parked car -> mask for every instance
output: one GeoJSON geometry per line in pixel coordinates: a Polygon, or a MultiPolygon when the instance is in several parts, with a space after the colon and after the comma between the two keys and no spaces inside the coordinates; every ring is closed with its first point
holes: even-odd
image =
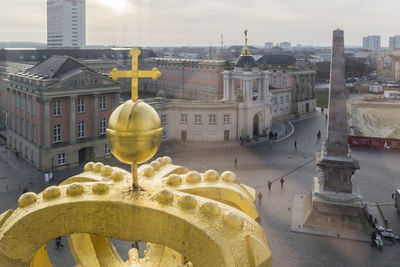
{"type": "Polygon", "coordinates": [[[376,235],[375,242],[375,247],[378,249],[383,249],[383,243],[380,235],[376,235]]]}
{"type": "Polygon", "coordinates": [[[385,231],[381,232],[382,237],[388,239],[390,239],[393,243],[394,245],[396,241],[395,235],[392,230],[393,229],[386,229],[385,231]]]}

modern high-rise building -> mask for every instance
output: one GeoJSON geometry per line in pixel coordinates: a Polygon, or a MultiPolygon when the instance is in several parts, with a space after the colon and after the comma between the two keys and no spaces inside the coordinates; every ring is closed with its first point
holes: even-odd
{"type": "Polygon", "coordinates": [[[48,47],[84,47],[86,44],[85,1],[85,0],[47,0],[47,41],[48,47]]]}
{"type": "Polygon", "coordinates": [[[381,42],[381,36],[376,35],[373,35],[369,36],[363,37],[363,48],[366,49],[374,51],[378,51],[380,50],[381,42]]]}
{"type": "Polygon", "coordinates": [[[397,35],[389,37],[389,50],[392,51],[399,50],[400,48],[400,35],[397,35]]]}
{"type": "Polygon", "coordinates": [[[291,50],[292,45],[291,44],[290,42],[280,42],[279,46],[284,50],[291,50]]]}
{"type": "Polygon", "coordinates": [[[271,42],[265,42],[265,44],[264,48],[267,49],[272,49],[273,47],[273,43],[271,42]]]}

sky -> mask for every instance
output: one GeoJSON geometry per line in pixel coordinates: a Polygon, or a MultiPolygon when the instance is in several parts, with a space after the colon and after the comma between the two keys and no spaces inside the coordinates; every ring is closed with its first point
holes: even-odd
{"type": "MultiPolygon", "coordinates": [[[[86,39],[88,45],[145,46],[197,46],[220,46],[222,33],[225,45],[243,44],[243,30],[248,29],[249,45],[261,45],[269,41],[275,43],[286,41],[295,44],[331,46],[332,30],[342,28],[345,34],[345,45],[362,45],[362,37],[368,35],[381,35],[381,46],[388,46],[388,36],[400,35],[400,21],[399,17],[400,1],[395,0],[242,0],[86,0],[86,39]]],[[[46,33],[46,0],[2,0],[0,15],[0,42],[19,41],[47,42],[46,33]]]]}

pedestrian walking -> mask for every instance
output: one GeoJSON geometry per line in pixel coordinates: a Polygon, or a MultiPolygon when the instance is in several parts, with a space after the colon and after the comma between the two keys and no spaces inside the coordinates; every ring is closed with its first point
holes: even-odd
{"type": "Polygon", "coordinates": [[[45,173],[44,178],[45,176],[45,183],[48,183],[49,181],[49,173],[45,173]]]}
{"type": "Polygon", "coordinates": [[[269,180],[267,186],[268,184],[268,190],[271,191],[272,182],[269,180]]]}
{"type": "Polygon", "coordinates": [[[61,242],[61,237],[62,236],[58,237],[55,239],[56,247],[55,245],[56,249],[60,249],[58,248],[63,247],[63,244],[61,242]]]}
{"type": "Polygon", "coordinates": [[[262,197],[262,193],[260,192],[258,193],[259,205],[261,203],[262,197]]]}
{"type": "Polygon", "coordinates": [[[281,176],[280,182],[281,186],[281,190],[283,188],[284,180],[283,176],[282,178],[281,176]]]}
{"type": "Polygon", "coordinates": [[[372,231],[371,238],[371,246],[373,247],[375,244],[376,235],[376,231],[374,231],[373,233],[372,231]]]}
{"type": "Polygon", "coordinates": [[[237,158],[234,159],[234,165],[236,169],[237,167],[237,158]]]}
{"type": "Polygon", "coordinates": [[[317,143],[318,143],[321,137],[321,133],[319,129],[317,135],[317,143]]]}
{"type": "Polygon", "coordinates": [[[295,150],[297,150],[297,141],[295,139],[294,144],[295,150]]]}
{"type": "Polygon", "coordinates": [[[274,135],[274,139],[277,140],[277,132],[275,132],[274,135]]]}
{"type": "Polygon", "coordinates": [[[327,121],[328,115],[326,114],[325,113],[326,123],[327,121]]]}

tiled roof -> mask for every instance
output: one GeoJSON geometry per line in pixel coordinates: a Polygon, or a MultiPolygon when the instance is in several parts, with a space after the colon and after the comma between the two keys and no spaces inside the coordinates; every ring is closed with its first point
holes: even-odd
{"type": "Polygon", "coordinates": [[[25,74],[31,74],[35,75],[49,79],[50,78],[59,78],[64,74],[72,70],[77,69],[86,69],[88,68],[71,57],[65,56],[53,56],[48,59],[44,61],[25,71],[25,74]]]}
{"type": "Polygon", "coordinates": [[[287,55],[264,55],[264,56],[257,60],[257,64],[278,65],[296,65],[296,60],[293,56],[287,55]]]}

